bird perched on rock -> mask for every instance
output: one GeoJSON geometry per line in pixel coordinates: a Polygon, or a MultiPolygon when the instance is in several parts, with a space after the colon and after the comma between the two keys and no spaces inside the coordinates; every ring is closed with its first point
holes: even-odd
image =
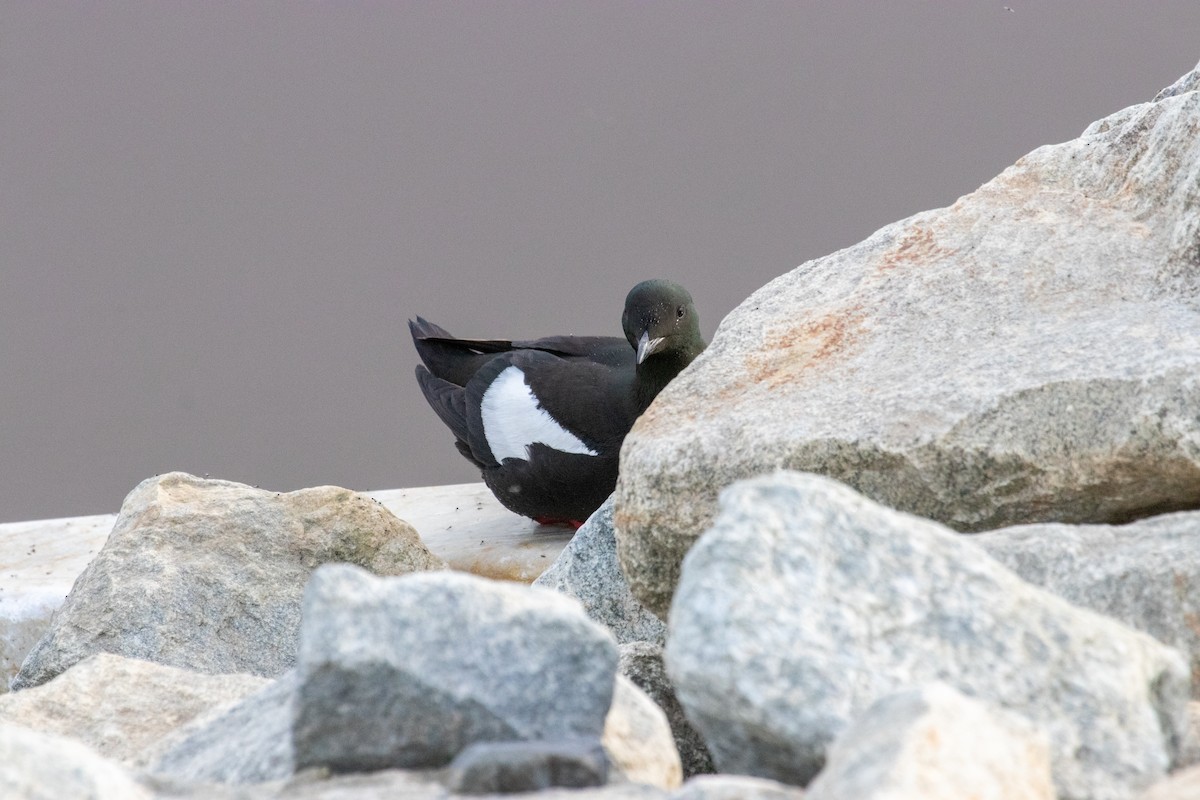
{"type": "Polygon", "coordinates": [[[565,523],[578,527],[613,491],[617,477],[619,449],[635,420],[667,384],[705,348],[692,298],[684,288],[666,280],[640,282],[627,295],[622,321],[625,338],[561,336],[522,341],[460,339],[420,317],[408,324],[423,365],[416,366],[416,376],[426,400],[455,436],[457,449],[480,469],[485,482],[503,506],[543,524],[565,523]]]}

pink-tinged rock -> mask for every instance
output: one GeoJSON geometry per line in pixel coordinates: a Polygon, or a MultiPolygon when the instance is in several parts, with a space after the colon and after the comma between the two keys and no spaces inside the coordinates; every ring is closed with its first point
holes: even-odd
{"type": "Polygon", "coordinates": [[[665,615],[684,554],[712,518],[718,490],[735,480],[783,468],[831,475],[879,502],[968,532],[1041,521],[1112,523],[1200,505],[1200,127],[1200,95],[1195,80],[1185,79],[1159,100],[1130,107],[1093,124],[1076,140],[1039,148],[951,207],[921,213],[886,227],[857,245],[802,265],[758,290],[723,320],[709,348],[662,392],[624,441],[614,509],[620,560],[635,596],[658,615],[665,615]]]}

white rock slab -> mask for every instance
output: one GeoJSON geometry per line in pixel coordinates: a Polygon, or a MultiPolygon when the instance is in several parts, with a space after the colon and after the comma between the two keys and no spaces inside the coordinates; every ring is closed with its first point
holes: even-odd
{"type": "Polygon", "coordinates": [[[432,552],[446,561],[453,569],[491,578],[531,583],[556,559],[574,533],[572,529],[561,526],[543,526],[509,511],[499,504],[484,483],[464,484],[366,492],[368,496],[378,499],[394,514],[412,525],[432,552]]]}
{"type": "MultiPolygon", "coordinates": [[[[502,507],[483,483],[463,484],[365,492],[385,505],[392,513],[414,526],[429,549],[455,569],[487,577],[530,583],[555,560],[574,532],[567,528],[539,525],[502,507]]],[[[4,692],[26,655],[41,636],[77,578],[106,541],[116,519],[116,513],[0,524],[0,692],[4,692]]]]}
{"type": "Polygon", "coordinates": [[[0,524],[0,692],[6,692],[9,680],[16,674],[24,657],[43,634],[54,611],[61,606],[76,578],[101,548],[115,522],[116,513],[93,516],[0,524]]]}

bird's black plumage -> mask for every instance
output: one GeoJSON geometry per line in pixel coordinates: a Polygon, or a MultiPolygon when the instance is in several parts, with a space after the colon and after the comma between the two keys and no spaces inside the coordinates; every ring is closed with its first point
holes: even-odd
{"type": "Polygon", "coordinates": [[[415,369],[424,397],[454,435],[457,449],[480,469],[484,480],[502,504],[515,512],[543,522],[582,523],[615,488],[620,446],[633,423],[663,387],[704,349],[694,305],[687,291],[672,282],[658,280],[641,282],[628,293],[622,320],[625,338],[556,336],[533,340],[459,339],[420,317],[408,324],[422,364],[415,369]]]}

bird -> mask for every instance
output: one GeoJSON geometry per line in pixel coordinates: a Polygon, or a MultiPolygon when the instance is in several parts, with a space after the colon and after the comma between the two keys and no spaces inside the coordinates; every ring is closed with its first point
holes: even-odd
{"type": "Polygon", "coordinates": [[[622,316],[623,336],[553,336],[532,340],[462,339],[418,315],[408,326],[421,362],[414,371],[425,400],[454,435],[457,450],[480,470],[483,480],[502,505],[541,524],[579,527],[616,487],[620,446],[633,424],[665,386],[706,348],[692,296],[682,286],[664,279],[642,281],[628,292],[622,316]]]}

